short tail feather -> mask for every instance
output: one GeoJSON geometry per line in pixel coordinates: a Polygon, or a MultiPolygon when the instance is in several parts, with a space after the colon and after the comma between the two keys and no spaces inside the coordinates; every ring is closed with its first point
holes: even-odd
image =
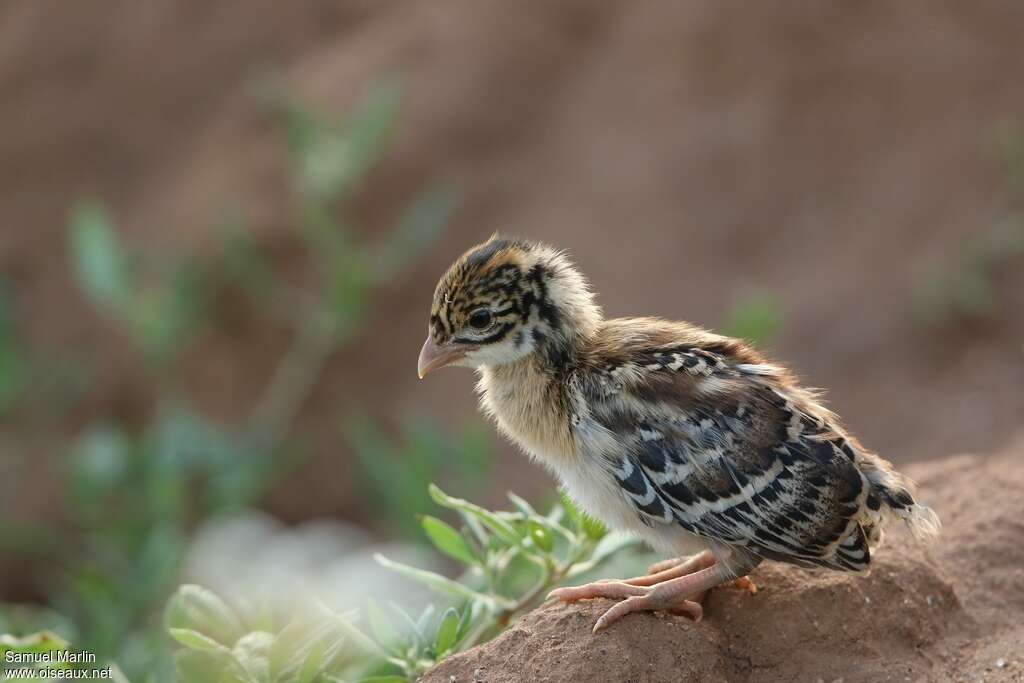
{"type": "MultiPolygon", "coordinates": [[[[937,514],[930,508],[916,501],[913,493],[916,488],[913,482],[895,471],[889,463],[876,456],[871,458],[863,458],[860,463],[862,471],[870,482],[871,490],[869,497],[876,496],[878,501],[873,509],[878,509],[879,522],[888,517],[896,517],[904,522],[915,539],[930,541],[940,535],[941,523],[937,514]]],[[[878,525],[878,540],[880,540],[881,525],[878,525]]]]}
{"type": "Polygon", "coordinates": [[[925,541],[933,541],[941,532],[941,523],[939,517],[932,509],[922,504],[915,503],[911,506],[896,511],[896,515],[905,522],[914,538],[925,541]]]}
{"type": "Polygon", "coordinates": [[[904,479],[899,487],[893,488],[881,483],[876,484],[876,489],[886,508],[896,517],[902,520],[907,526],[912,536],[916,539],[924,541],[930,541],[936,538],[941,530],[941,523],[939,517],[931,508],[916,502],[909,489],[914,486],[908,481],[904,479]]]}

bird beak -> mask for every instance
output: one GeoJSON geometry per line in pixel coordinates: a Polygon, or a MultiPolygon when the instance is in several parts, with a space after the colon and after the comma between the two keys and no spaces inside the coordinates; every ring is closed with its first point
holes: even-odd
{"type": "Polygon", "coordinates": [[[438,346],[434,341],[432,336],[428,336],[419,354],[417,370],[420,380],[432,371],[449,365],[462,358],[466,354],[466,349],[448,344],[438,346]]]}

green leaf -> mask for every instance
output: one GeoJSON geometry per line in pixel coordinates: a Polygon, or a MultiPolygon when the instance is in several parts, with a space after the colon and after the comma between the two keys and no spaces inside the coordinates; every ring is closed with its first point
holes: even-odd
{"type": "Polygon", "coordinates": [[[536,517],[540,515],[537,512],[528,501],[510,491],[506,495],[516,508],[526,517],[536,517]]]}
{"type": "Polygon", "coordinates": [[[573,525],[578,532],[582,532],[586,537],[592,540],[600,540],[607,532],[602,523],[582,512],[568,496],[564,491],[560,491],[560,500],[567,517],[572,521],[573,525]]]}
{"type": "Polygon", "coordinates": [[[15,405],[28,385],[30,372],[29,361],[26,351],[19,337],[17,327],[17,318],[14,311],[13,298],[8,290],[7,282],[0,280],[0,415],[15,405]]]}
{"type": "Polygon", "coordinates": [[[396,83],[378,83],[357,106],[343,126],[323,116],[309,111],[294,103],[288,103],[285,124],[299,188],[313,201],[322,205],[344,198],[354,190],[383,153],[397,117],[400,91],[396,83]]]}
{"type": "Polygon", "coordinates": [[[476,565],[478,562],[468,544],[461,534],[452,527],[441,520],[431,516],[422,516],[421,524],[434,545],[442,552],[452,558],[469,565],[476,565]]]}
{"type": "Polygon", "coordinates": [[[782,308],[774,296],[762,293],[745,296],[734,304],[722,328],[727,335],[744,339],[758,344],[768,344],[775,338],[783,322],[783,313],[782,308]]]}
{"type": "Polygon", "coordinates": [[[587,537],[592,540],[600,540],[606,536],[608,532],[603,523],[584,513],[582,516],[582,524],[583,530],[587,537]]]}
{"type": "Polygon", "coordinates": [[[213,639],[193,629],[181,628],[169,628],[168,631],[171,636],[181,644],[192,649],[203,652],[228,652],[227,648],[213,639]]]}
{"type": "Polygon", "coordinates": [[[295,678],[296,683],[312,683],[318,675],[322,672],[325,661],[328,648],[326,643],[322,640],[316,640],[306,648],[305,656],[298,674],[295,678]]]}
{"type": "Polygon", "coordinates": [[[125,484],[134,455],[131,441],[125,433],[112,427],[96,424],[90,428],[75,446],[69,459],[69,476],[68,486],[75,496],[75,500],[81,508],[102,500],[107,500],[106,496],[121,489],[125,484]]]}
{"type": "Polygon", "coordinates": [[[229,660],[227,652],[219,653],[202,652],[198,650],[188,649],[175,652],[173,656],[174,667],[177,681],[218,681],[229,660]]]}
{"type": "Polygon", "coordinates": [[[476,603],[471,603],[463,608],[457,629],[457,641],[461,641],[467,635],[472,624],[475,616],[477,616],[478,609],[476,603]]]}
{"type": "Polygon", "coordinates": [[[367,96],[359,103],[344,125],[344,134],[347,140],[352,172],[348,180],[349,184],[358,182],[383,154],[398,117],[401,102],[402,88],[396,79],[383,79],[374,84],[367,96]]]}
{"type": "Polygon", "coordinates": [[[429,244],[435,241],[450,218],[456,202],[455,192],[447,184],[437,183],[430,187],[414,200],[396,227],[387,243],[378,250],[377,266],[374,270],[374,276],[378,281],[387,280],[404,268],[415,255],[423,253],[429,244]]]}
{"type": "Polygon", "coordinates": [[[429,626],[436,610],[434,604],[430,602],[424,609],[416,623],[417,631],[422,634],[427,634],[429,626]]]}
{"type": "Polygon", "coordinates": [[[591,556],[591,560],[596,563],[600,562],[626,548],[636,546],[640,544],[640,540],[635,536],[625,533],[617,532],[606,534],[600,541],[595,548],[591,556]]]}
{"type": "Polygon", "coordinates": [[[373,558],[382,566],[397,572],[410,579],[426,586],[436,591],[459,599],[470,600],[479,600],[488,604],[493,604],[493,599],[489,596],[479,593],[464,585],[433,572],[412,567],[390,560],[382,555],[376,553],[373,558]]]}
{"type": "Polygon", "coordinates": [[[269,673],[272,680],[294,683],[310,683],[322,669],[326,659],[327,645],[344,639],[338,639],[332,622],[322,622],[314,625],[304,618],[295,618],[278,632],[268,653],[269,673]]]}
{"type": "Polygon", "coordinates": [[[112,311],[122,311],[131,298],[134,288],[131,280],[128,260],[123,251],[112,226],[112,221],[103,206],[96,201],[79,201],[72,210],[70,220],[70,247],[74,271],[79,285],[97,306],[112,311]]]}
{"type": "Polygon", "coordinates": [[[181,586],[169,602],[165,615],[165,623],[169,629],[190,630],[195,631],[218,643],[229,646],[234,644],[245,632],[243,625],[232,609],[213,592],[199,586],[187,584],[181,586]]]}
{"type": "Polygon", "coordinates": [[[513,525],[500,517],[496,514],[465,500],[449,496],[434,484],[430,484],[428,490],[432,499],[438,504],[444,507],[462,511],[472,515],[504,542],[512,547],[520,545],[520,537],[513,525]]]}
{"type": "Polygon", "coordinates": [[[581,513],[575,504],[564,490],[559,489],[559,497],[561,506],[565,514],[569,521],[575,529],[581,529],[581,513]]]}
{"type": "Polygon", "coordinates": [[[585,561],[574,564],[566,574],[566,578],[570,578],[591,570],[613,555],[625,549],[639,544],[640,540],[636,537],[628,534],[615,532],[608,534],[597,543],[589,558],[585,561]]]}
{"type": "Polygon", "coordinates": [[[528,522],[530,537],[539,549],[546,553],[550,553],[554,547],[554,539],[551,533],[546,528],[536,521],[531,519],[528,522]]]}
{"type": "Polygon", "coordinates": [[[69,645],[66,641],[50,631],[43,631],[22,637],[6,634],[0,635],[0,650],[24,653],[38,653],[52,651],[62,651],[68,649],[69,645]]]}
{"type": "Polygon", "coordinates": [[[399,636],[385,612],[374,600],[368,598],[366,612],[366,616],[370,626],[378,643],[386,646],[395,643],[399,640],[399,636]]]}
{"type": "Polygon", "coordinates": [[[274,643],[274,634],[262,631],[253,631],[241,637],[231,651],[233,659],[232,668],[238,677],[252,683],[270,683],[269,662],[269,656],[274,643]]]}
{"type": "Polygon", "coordinates": [[[460,620],[458,614],[454,608],[449,607],[442,616],[440,624],[438,628],[435,643],[435,651],[438,657],[440,657],[455,645],[457,638],[460,620]]]}
{"type": "Polygon", "coordinates": [[[367,654],[383,659],[388,658],[388,653],[377,643],[353,625],[345,615],[337,614],[330,610],[328,610],[337,625],[346,637],[367,654]]]}
{"type": "Polygon", "coordinates": [[[408,613],[405,609],[391,600],[388,604],[394,613],[398,616],[408,629],[407,633],[416,641],[417,647],[426,645],[426,640],[417,623],[408,613]]]}

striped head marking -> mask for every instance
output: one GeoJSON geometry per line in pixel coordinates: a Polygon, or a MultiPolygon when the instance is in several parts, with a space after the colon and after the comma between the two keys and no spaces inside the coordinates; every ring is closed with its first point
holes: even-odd
{"type": "Polygon", "coordinates": [[[583,316],[598,314],[585,282],[562,254],[543,244],[495,237],[466,251],[441,278],[434,293],[429,322],[429,334],[420,356],[419,373],[421,377],[432,370],[448,365],[476,367],[514,363],[553,340],[564,339],[567,333],[576,330],[581,312],[575,304],[582,300],[594,311],[585,311],[583,316]]]}

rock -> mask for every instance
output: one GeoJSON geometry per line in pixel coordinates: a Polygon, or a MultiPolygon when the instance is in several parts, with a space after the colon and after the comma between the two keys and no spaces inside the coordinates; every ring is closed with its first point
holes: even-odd
{"type": "Polygon", "coordinates": [[[446,660],[422,677],[424,683],[598,682],[771,681],[902,681],[955,680],[1024,681],[1022,667],[1006,655],[1021,652],[1024,641],[1024,511],[1024,443],[994,457],[960,456],[906,468],[921,482],[921,496],[939,512],[945,527],[937,545],[922,549],[903,530],[893,530],[875,557],[869,576],[810,571],[774,563],[765,563],[752,575],[761,590],[755,595],[723,587],[707,597],[704,621],[696,622],[662,613],[629,615],[598,635],[591,634],[591,626],[612,601],[586,601],[573,605],[549,602],[522,617],[497,639],[446,660]]]}

